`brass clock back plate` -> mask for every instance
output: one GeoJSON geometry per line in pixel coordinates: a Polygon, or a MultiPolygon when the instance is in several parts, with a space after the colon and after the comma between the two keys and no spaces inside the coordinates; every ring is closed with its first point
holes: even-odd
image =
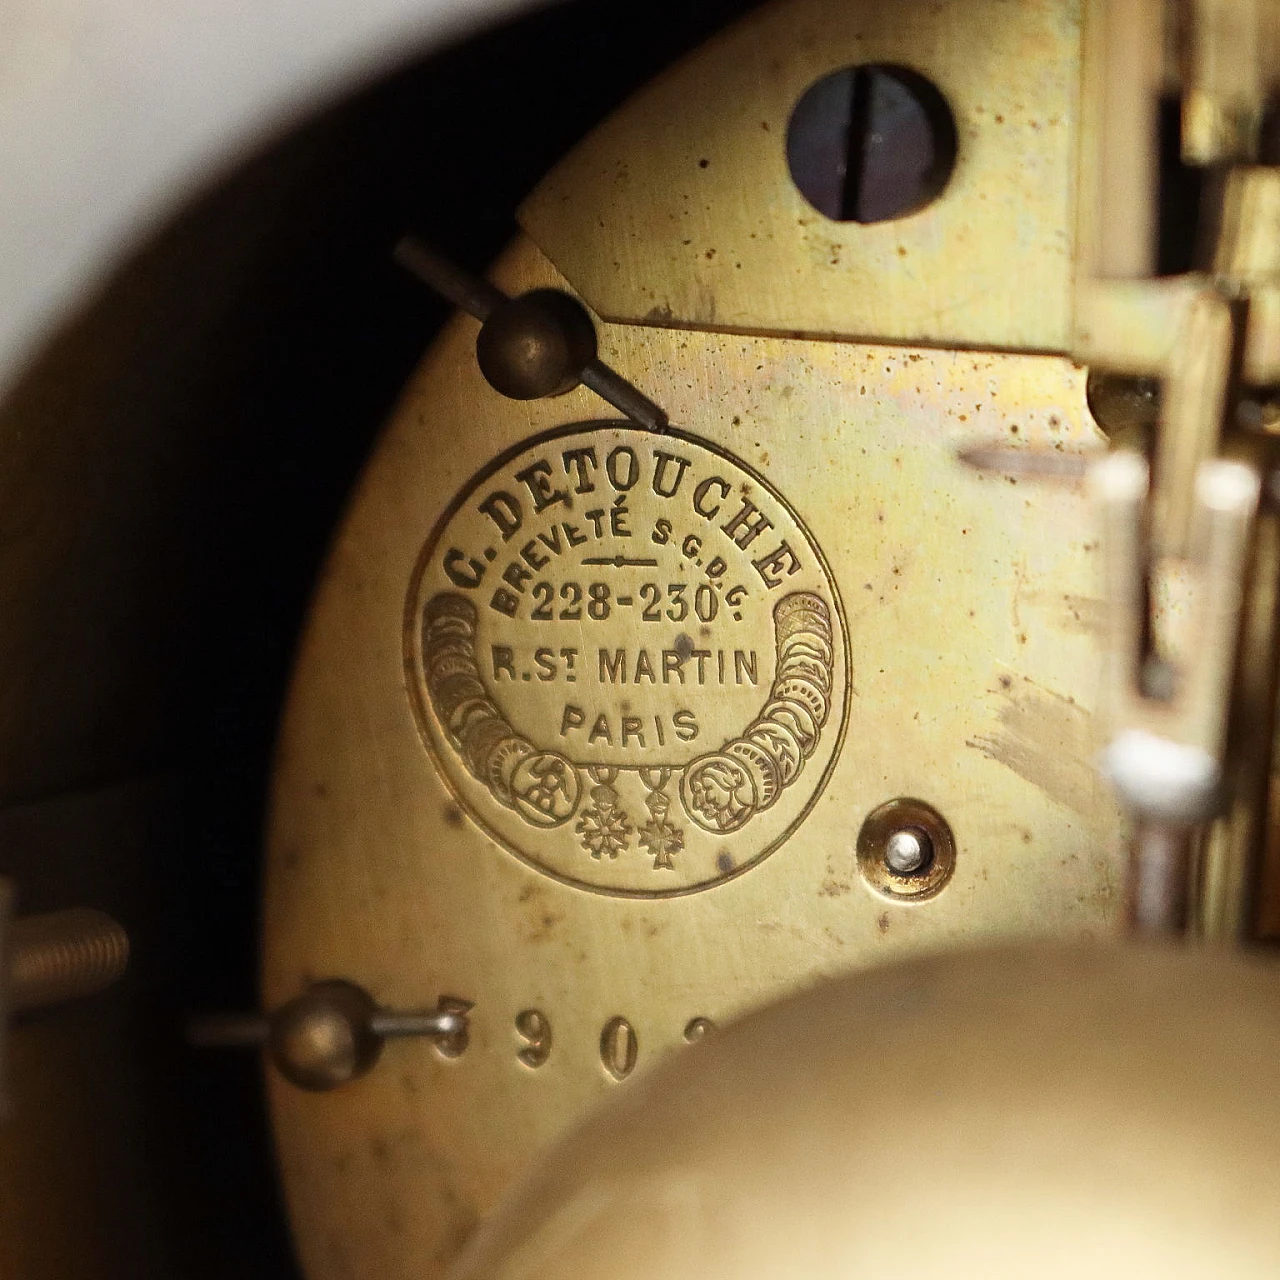
{"type": "Polygon", "coordinates": [[[349,978],[392,1008],[433,1007],[442,996],[471,1006],[463,1052],[408,1041],[391,1044],[368,1076],[323,1097],[269,1081],[281,1168],[302,1262],[310,1278],[439,1276],[494,1198],[600,1098],[734,1015],[815,981],[899,956],[1001,935],[1103,933],[1118,917],[1119,818],[1093,767],[1097,649],[1093,543],[1083,495],[1074,484],[1041,485],[963,469],[955,451],[978,438],[1077,452],[1101,443],[1085,405],[1083,371],[1060,355],[990,352],[995,299],[1010,298],[1009,321],[1051,337],[1068,304],[1059,222],[1026,205],[1015,256],[1029,274],[1012,280],[993,249],[1018,190],[977,181],[999,115],[1053,190],[1069,191],[1078,10],[1059,4],[932,5],[905,24],[902,6],[784,0],[696,55],[697,95],[680,70],[658,82],[561,167],[526,208],[526,228],[492,273],[508,294],[552,286],[605,306],[599,272],[617,272],[616,300],[638,283],[691,303],[652,323],[600,323],[600,355],[665,409],[675,427],[658,435],[614,419],[587,390],[529,403],[502,398],[475,367],[475,320],[456,318],[417,370],[362,481],[319,587],[280,738],[266,882],[264,1003],[274,1009],[315,979],[349,978]],[[952,184],[927,209],[875,226],[831,222],[802,204],[782,160],[790,108],[814,79],[855,61],[902,63],[913,47],[915,68],[949,94],[959,142],[952,184]],[[921,894],[860,870],[860,831],[888,811],[945,825],[946,876],[921,894]],[[839,341],[777,333],[826,325],[786,322],[784,293],[830,314],[869,315],[839,341]],[[1042,52],[1055,74],[1036,78],[1038,141],[1004,69],[1042,52]],[[668,246],[668,223],[734,282],[732,315],[717,310],[718,282],[668,246]],[[885,337],[945,340],[955,348],[874,344],[866,289],[887,298],[885,337]],[[766,75],[744,78],[740,51],[749,32],[768,33],[766,75]],[[739,237],[770,238],[790,266],[735,255],[739,237]],[[981,39],[986,77],[972,95],[959,66],[981,39]],[[882,247],[886,237],[938,249],[926,266],[882,247]],[[609,205],[629,224],[603,230],[575,212],[609,205]],[[680,183],[634,178],[656,167],[678,170],[680,183]],[[983,276],[966,295],[952,273],[983,276]]]}

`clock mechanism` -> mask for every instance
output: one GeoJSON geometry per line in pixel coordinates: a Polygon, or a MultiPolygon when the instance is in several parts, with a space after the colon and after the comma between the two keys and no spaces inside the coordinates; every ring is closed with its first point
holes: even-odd
{"type": "Polygon", "coordinates": [[[1250,887],[1211,883],[1242,840],[1204,826],[1219,811],[1229,691],[1260,485],[1256,465],[1214,453],[1239,304],[1221,279],[1114,283],[1090,257],[1078,166],[1100,135],[1080,86],[1104,77],[1077,10],[1058,5],[885,6],[789,0],[761,8],[637,94],[556,166],[520,208],[521,233],[482,281],[412,235],[397,250],[403,265],[460,309],[407,386],[364,475],[313,608],[282,730],[267,851],[264,1006],[299,998],[317,976],[352,979],[386,1008],[462,1012],[467,1032],[390,1046],[358,1082],[318,1098],[272,1076],[271,1106],[292,1223],[310,1274],[410,1274],[445,1262],[505,1187],[581,1115],[726,1022],[815,982],[915,955],[1008,938],[1100,939],[1124,929],[1238,934],[1250,887]],[[1168,354],[1127,346],[1126,313],[1184,287],[1185,329],[1168,354]],[[1170,360],[1161,418],[1145,446],[1125,446],[1123,411],[1170,360]],[[1155,491],[1155,533],[1184,541],[1141,547],[1148,457],[1192,489],[1155,491]],[[1196,471],[1168,414],[1206,416],[1196,471]],[[1130,651],[1151,595],[1150,652],[1130,651]]]}
{"type": "MultiPolygon", "coordinates": [[[[1272,781],[1280,557],[1274,455],[1280,331],[1273,7],[1208,0],[768,0],[642,87],[553,165],[519,205],[517,234],[483,274],[460,266],[428,217],[384,245],[426,307],[452,308],[390,412],[334,535],[297,651],[273,763],[263,857],[260,1012],[193,1017],[195,1045],[262,1050],[278,1173],[301,1272],[310,1279],[676,1272],[749,1276],[791,1265],[843,1274],[1015,1275],[1064,1233],[1062,1273],[1132,1274],[1152,1259],[1133,1211],[1172,1225],[1182,1198],[1275,1184],[1271,1107],[1256,1062],[1276,972],[1261,956],[1277,924],[1272,781]],[[1173,1147],[1207,1116],[1218,1126],[1198,1161],[1173,1147]],[[1118,1196],[1116,1234],[1090,1188],[1118,1196]],[[1006,1212],[1016,1223],[993,1254],[989,1230],[1006,1212]]],[[[1252,1214],[1239,1240],[1209,1210],[1189,1218],[1186,1258],[1215,1257],[1230,1275],[1280,1251],[1252,1214]]]]}

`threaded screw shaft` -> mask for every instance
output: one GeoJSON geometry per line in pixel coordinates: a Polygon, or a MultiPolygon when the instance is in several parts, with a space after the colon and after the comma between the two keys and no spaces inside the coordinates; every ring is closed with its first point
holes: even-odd
{"type": "Polygon", "coordinates": [[[127,968],[130,950],[129,937],[121,925],[106,913],[90,908],[77,908],[29,916],[15,920],[10,927],[8,967],[9,977],[7,1005],[9,1014],[18,1014],[95,993],[116,981],[127,968]]]}

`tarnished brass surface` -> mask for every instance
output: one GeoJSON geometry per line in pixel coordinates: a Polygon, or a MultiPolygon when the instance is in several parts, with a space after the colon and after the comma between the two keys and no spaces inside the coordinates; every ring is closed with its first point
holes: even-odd
{"type": "Polygon", "coordinates": [[[1069,346],[1079,11],[1069,4],[853,7],[798,0],[763,10],[640,96],[567,159],[524,207],[526,229],[493,273],[505,293],[567,288],[626,324],[599,323],[599,356],[670,416],[669,433],[606,418],[588,390],[522,403],[498,395],[475,365],[476,321],[457,318],[419,368],[362,482],[316,598],[283,728],[269,840],[263,1008],[276,1008],[319,979],[345,977],[391,1008],[466,1002],[468,1046],[448,1056],[428,1043],[391,1043],[368,1075],[320,1099],[270,1076],[272,1111],[295,1234],[308,1276],[439,1276],[498,1195],[594,1104],[729,1018],[815,981],[890,959],[994,937],[1100,935],[1118,926],[1122,822],[1093,765],[1100,738],[1092,720],[1101,674],[1096,542],[1081,484],[975,471],[956,459],[968,447],[1096,457],[1106,443],[1085,408],[1085,369],[1058,355],[975,352],[982,345],[1069,346]],[[818,75],[861,60],[903,61],[935,79],[956,112],[961,144],[952,184],[923,212],[876,226],[830,223],[806,206],[787,175],[784,136],[790,105],[818,75]],[[935,813],[948,839],[922,893],[879,873],[863,823],[906,810],[935,813]]]}
{"type": "Polygon", "coordinates": [[[1073,196],[1080,41],[1079,6],[1059,0],[845,0],[794,0],[766,6],[652,84],[554,169],[521,210],[521,224],[591,306],[606,318],[734,331],[843,336],[971,347],[1065,350],[1070,342],[1073,196]],[[845,66],[897,63],[925,74],[946,97],[956,121],[959,155],[947,188],[936,202],[906,218],[870,225],[829,221],[810,206],[790,180],[784,143],[792,108],[814,81],[845,66]]]}
{"type": "MultiPolygon", "coordinates": [[[[1116,923],[1119,819],[1093,768],[1092,704],[1098,679],[1092,536],[1079,486],[1017,483],[960,466],[955,448],[974,437],[1072,451],[1101,443],[1084,405],[1084,372],[1064,360],[601,326],[601,357],[663,404],[679,431],[659,438],[598,420],[600,403],[586,391],[526,404],[489,389],[474,363],[475,321],[454,322],[416,375],[363,482],[320,588],[281,736],[266,892],[264,1008],[278,1007],[313,979],[346,976],[387,1006],[426,1007],[443,995],[471,1001],[469,1048],[450,1060],[426,1044],[391,1044],[368,1077],[320,1099],[270,1078],[281,1165],[303,1263],[314,1280],[359,1270],[390,1277],[436,1275],[503,1188],[591,1105],[712,1024],[823,976],[968,939],[1029,933],[1098,934],[1116,923]],[[786,539],[803,561],[794,583],[827,604],[830,656],[828,713],[812,755],[770,806],[721,836],[706,828],[674,778],[703,751],[723,753],[767,713],[784,648],[776,608],[791,586],[769,589],[752,563],[786,539]],[[856,866],[856,833],[871,810],[901,796],[927,801],[949,823],[958,849],[951,883],[927,902],[891,903],[864,885],[856,866]],[[550,505],[533,519],[534,496],[514,472],[546,460],[550,490],[575,490],[561,454],[594,443],[599,484],[615,447],[688,456],[687,486],[672,499],[635,495],[628,546],[658,566],[582,565],[586,555],[616,556],[625,539],[595,534],[590,510],[613,511],[612,488],[550,505]],[[607,582],[634,594],[658,571],[664,611],[669,583],[699,581],[709,552],[726,561],[725,584],[747,583],[741,621],[531,620],[537,585],[560,582],[607,582]],[[661,686],[662,650],[680,650],[682,634],[704,650],[755,649],[759,683],[746,687],[705,659],[707,685],[661,686]],[[579,789],[573,815],[549,830],[520,803],[549,755],[563,756],[579,789]],[[622,745],[622,716],[670,721],[685,708],[699,723],[695,742],[668,736],[663,771],[639,771],[657,734],[622,745]],[[502,578],[554,516],[594,535],[550,565],[502,578]],[[520,499],[526,525],[506,542],[477,507],[499,488],[520,499]],[[747,496],[775,523],[744,551],[723,530],[747,496]],[[668,510],[703,540],[700,567],[651,535],[668,510]],[[688,484],[720,473],[730,488],[715,519],[693,514],[688,484]],[[600,673],[599,649],[628,651],[628,692],[600,673]],[[641,843],[650,818],[681,829],[684,846],[641,843]],[[486,569],[482,589],[448,581],[442,554],[457,549],[460,576],[486,569]],[[474,608],[477,620],[429,607],[449,591],[474,608]],[[432,695],[431,663],[447,659],[453,685],[432,695]],[[422,631],[426,615],[447,620],[447,645],[422,631]],[[557,675],[542,682],[537,648],[553,649],[557,675]],[[577,647],[580,680],[569,684],[561,649],[577,647]],[[492,605],[500,589],[519,599],[516,620],[492,605]],[[642,648],[659,675],[635,677],[642,648]],[[664,816],[645,803],[660,788],[669,802],[664,816]],[[602,714],[614,739],[589,741],[602,714]],[[561,733],[568,705],[589,713],[561,733]],[[721,851],[735,860],[718,884],[721,851]]],[[[506,256],[494,278],[510,292],[565,283],[526,240],[506,256]]],[[[806,631],[826,637],[809,604],[806,631]]]]}
{"type": "Polygon", "coordinates": [[[1220,953],[1056,949],[948,957],[835,983],[727,1028],[648,1077],[564,1142],[483,1229],[454,1275],[455,1280],[639,1280],[763,1280],[781,1275],[906,1280],[995,1280],[1158,1277],[1262,1280],[1280,1271],[1280,1231],[1273,1204],[1280,1173],[1280,1104],[1275,1086],[1280,1034],[1274,1014],[1280,986],[1276,964],[1220,953]]]}

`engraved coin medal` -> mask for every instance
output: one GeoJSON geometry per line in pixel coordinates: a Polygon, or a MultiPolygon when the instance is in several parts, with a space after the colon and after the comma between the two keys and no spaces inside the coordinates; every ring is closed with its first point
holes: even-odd
{"type": "Polygon", "coordinates": [[[649,896],[688,892],[744,871],[773,850],[800,821],[822,787],[841,738],[846,707],[846,642],[835,591],[818,548],[782,499],[744,463],[687,435],[650,435],[617,422],[568,427],[533,440],[487,467],[459,497],[426,546],[409,598],[410,679],[422,730],[467,813],[513,853],[561,880],[605,892],[649,896]]]}
{"type": "Polygon", "coordinates": [[[1052,0],[775,0],[671,70],[590,135],[542,181],[520,212],[521,233],[480,284],[458,284],[474,313],[551,288],[589,307],[599,361],[661,408],[669,430],[618,418],[587,385],[530,401],[499,394],[477,364],[478,318],[460,313],[425,354],[366,469],[317,590],[280,733],[269,827],[264,911],[263,1008],[277,1011],[327,979],[356,985],[378,1009],[465,1015],[465,1035],[388,1041],[367,1073],[321,1096],[267,1072],[281,1176],[308,1280],[438,1280],[502,1193],[595,1104],[740,1014],[818,981],[902,956],[1000,936],[1105,934],[1119,922],[1124,827],[1094,767],[1100,659],[1096,542],[1084,487],[966,469],[956,455],[987,444],[1078,461],[1106,444],[1085,405],[1085,370],[1072,359],[1072,271],[1082,40],[1079,6],[1052,0]],[[881,223],[835,222],[801,194],[788,166],[788,132],[812,87],[849,67],[904,68],[929,81],[954,119],[955,163],[936,199],[881,223]]]}

